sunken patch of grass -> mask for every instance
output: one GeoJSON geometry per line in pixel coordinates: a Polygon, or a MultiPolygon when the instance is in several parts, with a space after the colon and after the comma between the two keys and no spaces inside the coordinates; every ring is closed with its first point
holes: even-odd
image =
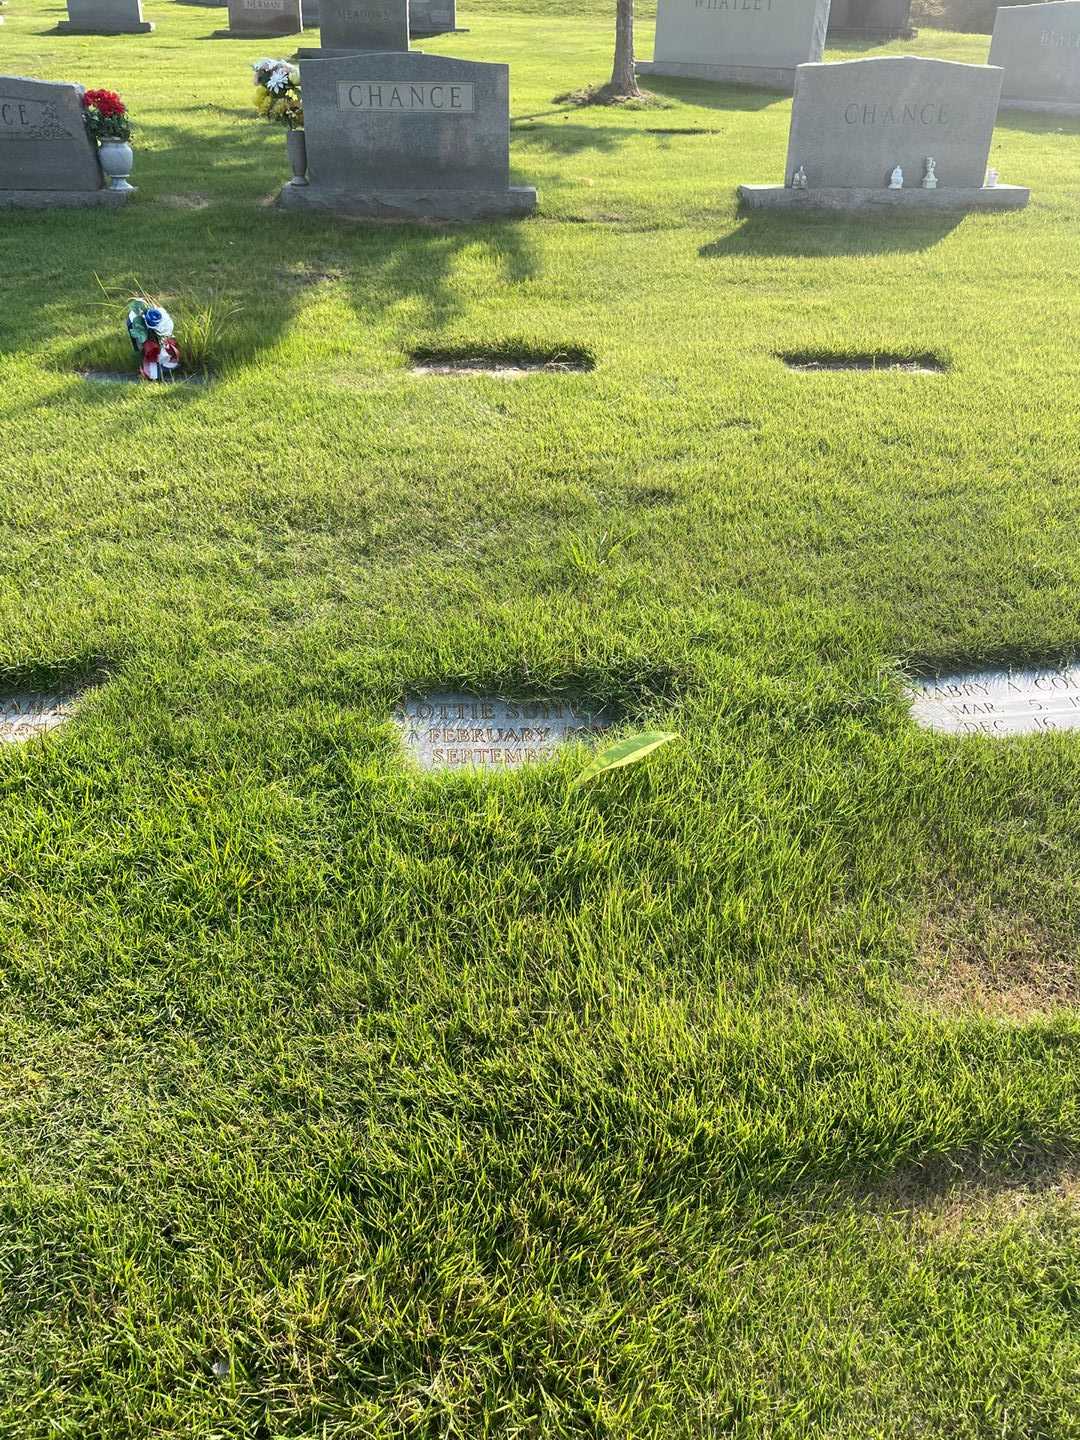
{"type": "Polygon", "coordinates": [[[595,106],[616,107],[627,110],[666,109],[671,107],[671,102],[647,90],[640,90],[637,95],[625,95],[608,83],[587,86],[553,97],[552,103],[570,105],[580,108],[595,106]]]}
{"type": "Polygon", "coordinates": [[[879,372],[901,372],[913,374],[940,374],[948,370],[948,363],[932,352],[908,352],[874,351],[870,352],[799,350],[779,353],[778,357],[790,369],[801,372],[860,371],[879,372]]]}
{"type": "Polygon", "coordinates": [[[495,344],[459,345],[448,347],[420,346],[413,349],[409,357],[414,374],[482,374],[509,375],[539,372],[557,373],[588,372],[595,368],[595,358],[589,350],[580,346],[543,347],[534,344],[509,341],[495,344]]]}

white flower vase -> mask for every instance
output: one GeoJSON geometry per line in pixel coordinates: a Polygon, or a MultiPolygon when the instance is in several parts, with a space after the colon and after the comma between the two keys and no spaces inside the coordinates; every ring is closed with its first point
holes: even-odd
{"type": "Polygon", "coordinates": [[[129,143],[116,140],[106,140],[99,143],[98,158],[103,172],[110,182],[108,188],[115,191],[131,191],[135,188],[127,181],[133,167],[133,150],[129,143]]]}

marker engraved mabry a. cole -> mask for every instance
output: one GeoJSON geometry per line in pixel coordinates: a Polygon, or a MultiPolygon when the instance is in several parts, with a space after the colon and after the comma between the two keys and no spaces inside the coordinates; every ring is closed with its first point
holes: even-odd
{"type": "Polygon", "coordinates": [[[340,111],[389,112],[405,114],[437,115],[472,114],[475,108],[474,87],[471,83],[452,84],[448,83],[360,80],[338,82],[338,102],[340,111]]]}
{"type": "Polygon", "coordinates": [[[909,690],[912,716],[923,726],[955,734],[995,737],[1080,729],[1080,665],[1059,669],[992,670],[947,676],[934,680],[913,682],[909,690]]]}

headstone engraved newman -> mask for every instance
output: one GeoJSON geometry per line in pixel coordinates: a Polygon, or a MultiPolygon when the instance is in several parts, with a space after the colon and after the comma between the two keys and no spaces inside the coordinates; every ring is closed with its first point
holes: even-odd
{"type": "Polygon", "coordinates": [[[995,670],[952,675],[911,684],[908,694],[913,718],[923,726],[954,734],[999,737],[1080,729],[1080,665],[1057,669],[995,670]]]}
{"type": "Polygon", "coordinates": [[[285,208],[309,208],[346,216],[409,219],[469,219],[484,216],[529,214],[536,206],[536,190],[509,184],[509,67],[408,52],[379,52],[300,60],[309,183],[284,185],[278,200],[285,208]]]}
{"type": "Polygon", "coordinates": [[[784,185],[740,185],[738,194],[749,207],[855,209],[879,206],[902,208],[1015,208],[1027,203],[1028,189],[1013,185],[986,187],[984,181],[1002,80],[1001,68],[909,56],[894,56],[798,66],[790,128],[784,185]],[[928,157],[934,158],[937,187],[921,187],[928,157]],[[899,169],[908,180],[903,188],[889,188],[890,177],[899,169]],[[806,186],[792,187],[792,178],[801,169],[806,175],[806,186]]]}
{"type": "Polygon", "coordinates": [[[638,62],[638,73],[692,78],[729,83],[753,85],[792,92],[796,65],[822,59],[831,0],[658,0],[653,62],[638,62]]]}
{"type": "Polygon", "coordinates": [[[233,37],[269,38],[293,34],[303,30],[302,0],[228,0],[228,31],[223,33],[233,37]]]}
{"type": "Polygon", "coordinates": [[[41,81],[26,77],[0,76],[0,208],[47,208],[55,206],[115,206],[125,203],[132,192],[107,190],[97,157],[96,146],[87,134],[81,102],[83,87],[72,84],[41,81]]]}
{"type": "Polygon", "coordinates": [[[1066,114],[1080,114],[1080,0],[1052,0],[1048,3],[1002,7],[997,10],[988,61],[1005,69],[1001,104],[1015,108],[1047,111],[1066,114]]]}
{"type": "Polygon", "coordinates": [[[588,739],[605,730],[610,722],[599,711],[588,710],[565,700],[513,700],[456,693],[408,698],[394,715],[407,751],[425,768],[499,768],[548,759],[562,744],[588,739]]]}
{"type": "Polygon", "coordinates": [[[144,20],[141,0],[67,0],[68,20],[58,22],[56,29],[58,33],[89,34],[102,34],[149,33],[153,31],[153,24],[144,20]]]}

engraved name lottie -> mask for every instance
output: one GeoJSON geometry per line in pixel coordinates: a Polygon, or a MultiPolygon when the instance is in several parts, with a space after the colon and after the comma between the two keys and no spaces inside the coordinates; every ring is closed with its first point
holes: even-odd
{"type": "Polygon", "coordinates": [[[921,105],[885,106],[880,107],[874,104],[862,104],[855,102],[845,107],[844,118],[847,125],[892,125],[911,124],[929,126],[947,124],[949,118],[945,105],[935,102],[929,102],[921,105]]]}
{"type": "Polygon", "coordinates": [[[348,111],[443,114],[464,114],[474,112],[474,86],[468,83],[456,84],[425,82],[364,81],[338,82],[339,111],[348,111]]]}

